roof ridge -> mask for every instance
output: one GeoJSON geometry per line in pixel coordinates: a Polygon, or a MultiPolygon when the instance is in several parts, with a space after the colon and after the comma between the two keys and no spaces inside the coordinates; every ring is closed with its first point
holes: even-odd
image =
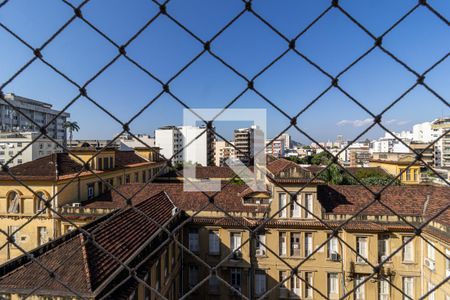
{"type": "Polygon", "coordinates": [[[81,243],[81,249],[83,260],[84,263],[83,263],[86,275],[86,282],[89,290],[92,292],[92,274],[91,274],[89,262],[87,253],[86,244],[87,241],[82,233],[79,234],[79,235],[81,243]]]}

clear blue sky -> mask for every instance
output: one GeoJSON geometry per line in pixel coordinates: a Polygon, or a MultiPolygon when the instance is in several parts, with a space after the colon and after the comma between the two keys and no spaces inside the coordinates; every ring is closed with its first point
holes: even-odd
{"type": "MultiPolygon", "coordinates": [[[[297,42],[298,49],[332,75],[336,74],[372,46],[373,42],[364,32],[334,8],[297,42]]],[[[212,43],[212,50],[248,77],[252,77],[287,48],[288,44],[248,12],[212,43]]],[[[382,44],[418,72],[422,72],[450,51],[450,28],[422,6],[385,37],[382,44]]],[[[127,49],[128,55],[165,81],[202,50],[202,46],[163,15],[146,29],[127,49]]],[[[340,79],[341,86],[375,113],[379,112],[415,82],[415,77],[377,48],[340,79]]],[[[117,54],[115,48],[80,20],[76,20],[43,51],[44,57],[81,85],[117,54]]],[[[294,115],[328,86],[329,80],[297,55],[289,53],[255,81],[255,87],[290,115],[294,115]]],[[[124,59],[120,59],[87,88],[89,94],[125,122],[161,90],[160,85],[124,59]]],[[[246,87],[246,83],[207,53],[171,84],[171,90],[191,107],[206,108],[223,107],[246,87]]],[[[71,8],[59,0],[12,0],[0,9],[0,21],[26,40],[34,47],[38,47],[73,14],[71,8]]],[[[335,139],[337,133],[351,139],[364,129],[359,126],[371,117],[338,91],[333,89],[299,118],[299,125],[319,140],[335,139]]],[[[93,0],[81,9],[84,16],[119,44],[123,43],[158,12],[158,7],[149,0],[93,0]]],[[[169,13],[204,40],[208,40],[244,7],[240,0],[171,0],[167,8],[169,13]]],[[[3,90],[51,103],[58,109],[62,107],[77,94],[77,89],[42,63],[37,61],[3,90]]],[[[329,5],[330,1],[304,1],[254,0],[253,8],[288,38],[294,37],[329,5]]],[[[442,115],[449,115],[449,108],[420,86],[385,114],[384,121],[389,128],[396,131],[408,129],[415,123],[431,120],[442,115]]],[[[342,0],[341,5],[375,35],[380,35],[418,2],[410,0],[342,0]]],[[[82,129],[74,136],[81,138],[110,138],[121,129],[112,119],[86,100],[82,99],[67,110],[82,129]]],[[[182,106],[168,96],[162,96],[130,126],[133,132],[153,134],[153,129],[163,125],[182,123],[182,106]]],[[[0,27],[0,83],[4,82],[32,56],[32,52],[0,27]]],[[[252,92],[248,92],[231,107],[236,108],[268,108],[268,136],[273,136],[289,124],[288,120],[252,92]]],[[[426,82],[448,101],[450,97],[450,57],[426,76],[426,82]]],[[[449,20],[450,0],[436,0],[428,2],[449,20]]],[[[375,137],[383,134],[379,129],[370,131],[366,137],[375,137]]],[[[294,140],[310,142],[291,129],[294,140]]],[[[223,128],[223,133],[229,135],[229,128],[223,128]]]]}

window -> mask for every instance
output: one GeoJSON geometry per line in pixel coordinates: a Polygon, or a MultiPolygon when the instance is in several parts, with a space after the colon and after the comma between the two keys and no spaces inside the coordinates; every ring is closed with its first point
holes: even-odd
{"type": "Polygon", "coordinates": [[[328,273],[327,279],[328,295],[329,297],[334,296],[336,296],[338,293],[338,273],[328,273]]]}
{"type": "Polygon", "coordinates": [[[255,274],[255,294],[258,296],[260,296],[266,292],[266,275],[264,271],[261,271],[257,270],[255,274]]]}
{"type": "Polygon", "coordinates": [[[406,173],[406,181],[410,181],[411,179],[411,170],[409,169],[407,169],[405,173],[406,173]]]}
{"type": "Polygon", "coordinates": [[[189,288],[193,288],[198,282],[198,266],[194,265],[189,265],[188,270],[188,275],[189,279],[188,280],[189,288]]]}
{"type": "Polygon", "coordinates": [[[22,147],[22,143],[20,142],[18,142],[17,145],[17,147],[22,147]]]}
{"type": "Polygon", "coordinates": [[[109,161],[108,157],[104,157],[103,159],[103,163],[104,169],[109,169],[109,161]]]}
{"type": "Polygon", "coordinates": [[[313,218],[313,215],[310,213],[307,212],[310,211],[311,212],[313,213],[313,195],[311,194],[306,194],[305,197],[305,208],[309,211],[306,210],[305,213],[305,218],[313,218]]]}
{"type": "Polygon", "coordinates": [[[293,275],[291,278],[291,290],[292,296],[296,296],[300,297],[301,295],[301,281],[298,275],[293,275]]]}
{"type": "Polygon", "coordinates": [[[406,236],[404,236],[402,240],[403,244],[405,244],[403,248],[402,253],[403,261],[406,262],[413,262],[414,260],[414,253],[413,242],[414,240],[409,241],[410,239],[410,237],[406,236]]]}
{"type": "MultiPolygon", "coordinates": [[[[279,209],[281,209],[286,206],[286,193],[279,193],[279,209]]],[[[279,212],[279,217],[281,218],[285,218],[287,217],[286,210],[285,208],[279,212]]]]}
{"type": "Polygon", "coordinates": [[[220,253],[220,243],[219,232],[217,231],[210,231],[209,234],[209,254],[214,255],[216,255],[220,253]]]}
{"type": "Polygon", "coordinates": [[[1,293],[0,295],[0,299],[3,300],[11,300],[11,294],[1,293]]]}
{"type": "Polygon", "coordinates": [[[139,174],[140,173],[136,172],[134,174],[134,182],[139,182],[139,174]]]}
{"type": "Polygon", "coordinates": [[[241,248],[241,233],[239,232],[232,232],[231,235],[231,251],[234,252],[235,255],[240,255],[241,251],[240,246],[241,248]]]}
{"type": "Polygon", "coordinates": [[[237,268],[231,268],[230,272],[231,276],[231,284],[236,290],[241,291],[241,269],[237,268]]]}
{"type": "Polygon", "coordinates": [[[118,184],[121,185],[123,184],[123,181],[122,176],[118,176],[120,177],[117,177],[118,184]]]}
{"type": "Polygon", "coordinates": [[[291,233],[291,256],[299,256],[301,255],[300,250],[300,233],[291,233]]]}
{"type": "Polygon", "coordinates": [[[288,271],[280,271],[279,274],[279,278],[280,282],[282,282],[279,288],[279,294],[280,298],[284,298],[288,296],[288,279],[287,281],[288,275],[288,271]]]}
{"type": "Polygon", "coordinates": [[[21,159],[17,159],[17,164],[22,164],[23,162],[23,160],[21,159]]]}
{"type": "Polygon", "coordinates": [[[198,252],[199,250],[199,235],[198,230],[194,229],[193,229],[189,232],[188,237],[189,235],[189,250],[193,251],[194,252],[198,252]]]}
{"type": "Polygon", "coordinates": [[[208,283],[209,293],[218,294],[219,292],[219,281],[217,277],[215,276],[211,276],[209,279],[209,285],[208,283]]]}
{"type": "Polygon", "coordinates": [[[366,282],[362,283],[365,279],[365,277],[359,274],[357,274],[355,278],[355,300],[361,300],[365,299],[365,283],[366,282]]]}
{"type": "Polygon", "coordinates": [[[104,182],[100,181],[98,183],[98,190],[99,194],[103,193],[103,183],[104,182]]]}
{"type": "Polygon", "coordinates": [[[146,174],[147,174],[145,170],[143,171],[142,172],[142,177],[143,183],[145,183],[147,179],[146,178],[146,174]]]}
{"type": "Polygon", "coordinates": [[[305,272],[305,298],[313,298],[313,281],[312,272],[305,272]]]}
{"type": "Polygon", "coordinates": [[[287,242],[286,233],[284,232],[280,232],[279,235],[279,255],[282,256],[286,256],[287,254],[287,242]]]}
{"type": "Polygon", "coordinates": [[[48,242],[48,232],[46,227],[37,227],[38,239],[38,246],[40,246],[48,242]]]}
{"type": "Polygon", "coordinates": [[[110,168],[114,168],[114,164],[113,157],[109,157],[109,166],[110,168]]]}
{"type": "Polygon", "coordinates": [[[402,285],[403,292],[405,295],[407,295],[402,298],[406,299],[410,299],[406,297],[406,296],[410,297],[410,298],[414,299],[414,282],[413,277],[403,277],[403,287],[402,285]]]}
{"type": "Polygon", "coordinates": [[[95,186],[94,188],[94,183],[91,183],[87,185],[87,197],[88,199],[92,199],[94,196],[95,186]]]}
{"type": "Polygon", "coordinates": [[[97,168],[98,170],[102,170],[103,168],[103,162],[102,158],[97,158],[97,168]]]}
{"type": "Polygon", "coordinates": [[[305,257],[306,257],[312,253],[313,249],[313,237],[312,233],[305,233],[305,248],[304,246],[305,252],[305,257]]]}
{"type": "Polygon", "coordinates": [[[427,257],[428,259],[433,261],[434,263],[435,259],[435,250],[433,242],[428,241],[430,242],[427,243],[427,257]]]}
{"type": "Polygon", "coordinates": [[[35,199],[35,211],[36,213],[41,211],[42,210],[46,208],[44,201],[48,200],[45,194],[46,193],[41,192],[37,192],[37,197],[35,199]]]}
{"type": "Polygon", "coordinates": [[[256,255],[265,255],[266,253],[265,242],[266,244],[266,238],[265,234],[258,234],[256,238],[256,255]]]}
{"type": "Polygon", "coordinates": [[[367,260],[368,255],[367,238],[365,237],[357,237],[357,249],[356,249],[358,254],[357,257],[357,262],[360,263],[365,263],[365,259],[367,260]]]}
{"type": "Polygon", "coordinates": [[[20,196],[18,192],[13,191],[8,194],[8,213],[17,213],[21,212],[21,200],[20,196]]]}
{"type": "Polygon", "coordinates": [[[417,177],[418,173],[418,170],[417,169],[413,169],[413,179],[416,183],[418,180],[418,175],[417,177]]]}
{"type": "Polygon", "coordinates": [[[125,182],[126,184],[130,183],[130,175],[128,174],[126,175],[125,176],[125,182]]]}
{"type": "Polygon", "coordinates": [[[435,294],[434,290],[435,286],[430,280],[427,285],[428,287],[427,292],[431,292],[430,294],[429,294],[427,299],[430,300],[435,300],[435,294]],[[430,291],[434,291],[432,292],[430,291]]]}
{"type": "Polygon", "coordinates": [[[378,241],[378,254],[379,262],[383,261],[389,254],[389,235],[380,235],[378,241]]]}
{"type": "Polygon", "coordinates": [[[384,278],[379,281],[379,300],[389,300],[390,296],[390,285],[387,279],[384,278]]]}
{"type": "Polygon", "coordinates": [[[291,199],[291,207],[290,205],[291,211],[291,217],[296,218],[302,217],[301,216],[301,206],[296,202],[301,200],[299,198],[298,200],[296,196],[292,196],[291,199]]]}
{"type": "Polygon", "coordinates": [[[333,257],[332,254],[338,254],[338,238],[336,237],[332,237],[328,242],[328,249],[327,254],[329,259],[331,259],[333,257]]]}

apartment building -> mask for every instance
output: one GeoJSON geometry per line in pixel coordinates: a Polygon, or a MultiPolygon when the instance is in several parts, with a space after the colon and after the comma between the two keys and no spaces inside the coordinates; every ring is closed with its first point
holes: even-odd
{"type": "Polygon", "coordinates": [[[240,161],[246,165],[252,165],[255,153],[255,145],[259,144],[262,149],[265,145],[264,132],[259,128],[254,125],[249,128],[242,128],[234,130],[234,144],[237,150],[236,152],[236,156],[240,161]]]}
{"type": "Polygon", "coordinates": [[[432,141],[438,140],[437,141],[434,145],[434,154],[435,166],[441,168],[450,168],[450,117],[446,117],[444,118],[440,118],[433,121],[431,125],[432,133],[432,141]],[[440,138],[439,140],[436,139],[440,138]]]}
{"type": "MultiPolygon", "coordinates": [[[[30,250],[61,235],[60,224],[55,219],[56,213],[59,208],[66,205],[79,206],[82,202],[104,193],[112,187],[127,183],[145,182],[162,170],[165,164],[156,160],[152,160],[151,151],[137,153],[133,151],[120,151],[112,148],[106,149],[96,156],[96,149],[92,147],[72,148],[71,154],[65,153],[56,153],[10,168],[8,173],[4,171],[0,172],[0,225],[0,229],[9,233],[14,233],[21,248],[30,250]],[[95,174],[82,168],[84,164],[88,164],[90,168],[95,174]],[[52,202],[48,204],[51,209],[46,206],[45,200],[53,198],[52,202]],[[24,227],[20,228],[23,224],[28,224],[24,227]]],[[[7,246],[0,249],[0,261],[5,261],[22,254],[21,250],[9,243],[7,246]]],[[[7,241],[4,235],[0,240],[2,245],[7,241]]]]}
{"type": "MultiPolygon", "coordinates": [[[[32,132],[10,132],[8,133],[0,133],[0,163],[4,164],[9,161],[11,162],[7,165],[10,167],[31,161],[57,152],[61,152],[62,150],[58,145],[48,138],[44,136],[38,137],[40,133],[32,132]]],[[[62,139],[58,143],[62,144],[62,139]]]]}
{"type": "Polygon", "coordinates": [[[167,159],[173,158],[173,162],[176,164],[186,163],[199,164],[203,166],[214,165],[214,143],[215,139],[213,133],[209,131],[205,131],[205,127],[187,126],[166,126],[155,130],[155,146],[160,148],[160,153],[167,159]]]}
{"type": "MultiPolygon", "coordinates": [[[[180,260],[179,279],[180,295],[188,295],[193,299],[221,299],[240,298],[238,291],[247,297],[260,297],[264,295],[266,299],[339,299],[347,295],[349,299],[404,299],[403,293],[415,300],[447,278],[450,273],[450,262],[443,254],[450,252],[449,212],[445,211],[422,230],[421,237],[414,237],[414,227],[435,216],[449,202],[450,188],[420,185],[388,187],[381,195],[382,205],[377,202],[365,208],[373,199],[374,195],[361,186],[345,186],[325,185],[320,181],[311,179],[311,172],[283,158],[268,162],[269,179],[267,192],[254,192],[243,184],[224,184],[221,193],[183,192],[182,183],[125,184],[118,187],[118,191],[110,191],[85,202],[79,207],[65,207],[60,210],[62,215],[82,225],[102,215],[126,206],[123,196],[127,197],[136,194],[131,203],[138,205],[164,192],[174,205],[191,219],[180,230],[179,239],[189,251],[179,247],[180,255],[175,257],[180,260]],[[213,273],[199,259],[211,266],[218,266],[213,273]],[[353,293],[347,292],[357,287],[353,293]]],[[[165,254],[153,260],[152,269],[148,272],[152,288],[158,287],[157,283],[172,273],[164,267],[169,259],[165,254]]],[[[130,287],[137,299],[156,299],[157,295],[142,284],[130,287]]],[[[9,268],[0,278],[0,293],[11,293],[9,278],[15,272],[9,268]]],[[[446,299],[450,294],[449,284],[443,284],[432,296],[436,299],[446,299]]],[[[62,233],[71,234],[70,224],[62,220],[62,233]]],[[[204,174],[209,171],[214,174],[202,175],[214,179],[217,170],[206,168],[204,174]]],[[[164,290],[160,295],[170,298],[169,290],[164,290]]],[[[166,279],[168,286],[173,286],[174,279],[166,279]]],[[[233,175],[225,171],[221,177],[233,175]]]]}
{"type": "Polygon", "coordinates": [[[285,153],[285,142],[282,140],[277,140],[271,141],[273,140],[267,140],[266,143],[265,153],[269,155],[271,155],[277,158],[279,158],[284,157],[285,153]]]}
{"type": "MultiPolygon", "coordinates": [[[[12,93],[4,94],[5,99],[20,110],[24,114],[29,118],[33,120],[37,125],[42,126],[46,125],[61,112],[53,109],[51,104],[19,96],[12,93]]],[[[40,128],[32,123],[20,113],[15,110],[2,99],[0,99],[0,131],[5,131],[10,132],[14,131],[23,132],[39,132],[40,128]]],[[[66,129],[64,129],[64,124],[71,115],[68,113],[64,112],[57,117],[47,128],[47,134],[54,139],[66,141],[66,129]]]]}
{"type": "Polygon", "coordinates": [[[216,141],[215,144],[215,165],[218,166],[224,166],[226,161],[229,159],[234,160],[236,159],[236,149],[234,148],[232,143],[228,143],[227,141],[216,141]]]}

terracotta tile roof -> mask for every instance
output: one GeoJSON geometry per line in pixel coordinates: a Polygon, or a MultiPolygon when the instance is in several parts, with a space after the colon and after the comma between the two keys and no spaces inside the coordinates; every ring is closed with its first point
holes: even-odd
{"type": "MultiPolygon", "coordinates": [[[[417,185],[390,186],[381,193],[381,201],[401,216],[413,216],[422,217],[426,219],[432,217],[439,211],[448,206],[450,202],[450,188],[441,186],[417,185]]],[[[368,203],[374,199],[374,196],[362,186],[349,186],[351,185],[331,186],[322,185],[318,187],[318,199],[324,208],[326,213],[348,215],[354,214],[368,203]]],[[[361,213],[361,215],[395,215],[389,210],[379,203],[375,203],[361,213]]],[[[450,225],[450,211],[448,209],[435,219],[446,225],[450,225]]],[[[381,190],[381,186],[370,186],[374,192],[381,190]]]]}
{"type": "Polygon", "coordinates": [[[134,151],[123,151],[115,150],[115,167],[118,168],[122,168],[130,165],[142,163],[147,163],[148,161],[143,158],[135,153],[134,151]]]}
{"type": "Polygon", "coordinates": [[[300,166],[293,162],[289,160],[285,159],[276,159],[272,161],[267,163],[267,168],[269,172],[276,176],[281,172],[289,168],[297,167],[301,167],[300,166]]]}
{"type": "MultiPolygon", "coordinates": [[[[78,160],[74,159],[67,153],[55,153],[41,158],[18,165],[10,168],[10,172],[15,176],[23,180],[52,180],[68,178],[72,175],[78,174],[84,168],[78,160]]],[[[128,167],[138,164],[155,164],[147,161],[138,155],[133,151],[123,151],[115,150],[115,167],[116,169],[128,167]]],[[[13,178],[6,172],[0,170],[0,180],[13,180],[13,178]]],[[[79,175],[88,175],[92,173],[85,171],[79,175]]]]}
{"type": "MultiPolygon", "coordinates": [[[[214,204],[229,212],[265,212],[267,205],[244,205],[240,193],[246,190],[249,186],[245,185],[232,184],[224,185],[220,193],[210,192],[205,193],[201,192],[184,192],[182,183],[155,183],[141,184],[137,183],[135,184],[126,184],[116,188],[120,195],[115,191],[108,192],[100,196],[82,203],[84,207],[91,208],[119,208],[124,206],[124,199],[120,194],[129,197],[137,193],[132,199],[133,203],[138,203],[145,199],[164,190],[174,202],[177,207],[186,211],[194,211],[202,209],[209,201],[209,197],[214,195],[214,204]]],[[[217,211],[219,210],[211,204],[203,210],[210,211],[217,211]]]]}
{"type": "MultiPolygon", "coordinates": [[[[253,228],[263,223],[263,219],[257,219],[238,217],[234,219],[229,217],[218,218],[216,217],[201,217],[195,216],[192,220],[191,224],[202,225],[232,227],[238,227],[242,228],[243,225],[253,228]]],[[[412,231],[412,227],[405,224],[397,224],[359,220],[352,220],[342,227],[347,231],[370,232],[385,232],[391,230],[391,226],[395,227],[397,231],[412,231]]],[[[309,220],[301,219],[296,220],[294,219],[271,219],[263,228],[274,228],[297,229],[316,229],[325,230],[329,229],[325,224],[313,219],[309,220]]],[[[336,228],[345,221],[336,221],[324,220],[325,223],[329,225],[332,229],[336,228]]]]}
{"type": "MultiPolygon", "coordinates": [[[[36,294],[48,295],[56,291],[58,295],[74,295],[54,279],[38,265],[40,264],[56,272],[59,280],[64,282],[82,296],[91,297],[93,292],[103,284],[110,281],[114,273],[122,266],[114,258],[93,244],[90,240],[86,240],[85,235],[77,230],[69,234],[69,238],[64,236],[50,243],[56,245],[39,254],[38,252],[33,253],[39,262],[39,264],[23,256],[3,266],[1,271],[8,270],[0,279],[0,291],[5,292],[17,291],[24,292],[36,288],[36,282],[44,283],[36,294]]],[[[137,212],[131,208],[124,209],[103,217],[101,222],[95,222],[84,227],[88,232],[93,233],[95,242],[112,255],[122,262],[127,262],[140,252],[143,245],[150,241],[159,228],[151,221],[146,218],[143,213],[161,225],[171,220],[174,206],[167,194],[161,192],[135,205],[142,213],[137,212]]]]}
{"type": "MultiPolygon", "coordinates": [[[[67,153],[55,153],[23,164],[21,164],[10,168],[10,172],[14,175],[22,179],[34,179],[38,178],[41,180],[55,180],[57,175],[62,176],[78,172],[82,169],[82,165],[73,160],[67,153]]],[[[8,173],[2,171],[0,174],[0,180],[10,180],[13,178],[8,173]]]]}
{"type": "MultiPolygon", "coordinates": [[[[361,170],[365,170],[375,172],[381,175],[391,176],[382,168],[380,167],[347,167],[344,169],[350,173],[350,174],[355,175],[361,170]]],[[[315,175],[321,171],[326,167],[324,166],[315,165],[305,166],[304,168],[310,171],[315,175]]]]}

